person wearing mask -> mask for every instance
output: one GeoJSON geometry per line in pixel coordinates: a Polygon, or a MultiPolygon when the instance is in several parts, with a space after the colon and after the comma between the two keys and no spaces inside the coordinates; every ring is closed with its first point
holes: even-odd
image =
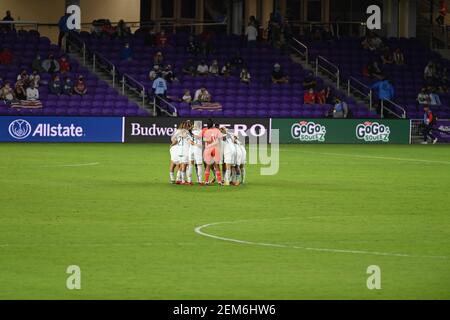
{"type": "Polygon", "coordinates": [[[72,80],[68,77],[66,77],[62,88],[62,93],[65,95],[69,95],[69,96],[73,95],[73,84],[72,80]]]}
{"type": "Polygon", "coordinates": [[[54,75],[52,79],[49,83],[49,92],[52,94],[60,96],[62,92],[62,87],[60,79],[58,75],[54,75]]]}
{"type": "Polygon", "coordinates": [[[26,90],[26,100],[30,101],[34,101],[39,100],[39,92],[38,88],[33,85],[35,84],[31,84],[26,90]]]}
{"type": "Polygon", "coordinates": [[[79,95],[82,96],[84,96],[87,92],[87,87],[83,76],[81,74],[78,78],[78,79],[74,86],[74,92],[79,95]]]}
{"type": "Polygon", "coordinates": [[[346,102],[342,101],[338,98],[336,98],[335,101],[335,103],[333,111],[333,118],[347,118],[348,114],[348,106],[346,102]]]}

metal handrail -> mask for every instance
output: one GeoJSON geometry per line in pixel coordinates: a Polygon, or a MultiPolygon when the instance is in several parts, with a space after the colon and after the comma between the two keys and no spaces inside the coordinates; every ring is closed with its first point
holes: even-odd
{"type": "Polygon", "coordinates": [[[145,104],[146,90],[144,85],[140,82],[131,76],[127,74],[123,74],[122,77],[122,94],[125,94],[125,85],[128,85],[128,87],[138,93],[142,99],[142,107],[146,108],[145,107],[145,104]],[[135,86],[130,85],[132,84],[127,84],[127,80],[135,85],[135,86]],[[139,91],[137,90],[137,86],[141,90],[139,91]]]}
{"type": "Polygon", "coordinates": [[[336,77],[336,86],[338,90],[340,87],[340,71],[339,67],[328,60],[322,56],[321,57],[320,55],[316,57],[316,62],[315,75],[318,76],[319,71],[319,67],[320,68],[332,76],[336,77]],[[329,65],[330,66],[335,69],[336,72],[334,73],[323,66],[320,66],[320,61],[322,61],[329,65]]]}
{"type": "Polygon", "coordinates": [[[394,102],[388,99],[384,99],[386,100],[381,100],[381,117],[384,118],[384,109],[398,118],[406,118],[406,110],[402,107],[394,102]],[[401,114],[397,114],[396,112],[385,106],[385,102],[387,102],[391,104],[393,106],[400,109],[402,112],[401,114]]]}
{"type": "Polygon", "coordinates": [[[371,88],[352,76],[350,76],[347,80],[347,93],[348,97],[351,93],[351,90],[355,91],[368,98],[369,100],[369,110],[372,110],[373,102],[373,92],[371,88]],[[354,82],[364,89],[368,90],[366,91],[368,92],[364,92],[351,84],[353,82],[354,82]]]}
{"type": "Polygon", "coordinates": [[[175,118],[178,114],[177,108],[171,103],[166,99],[162,97],[159,96],[158,99],[161,100],[170,107],[174,110],[172,114],[172,116],[175,116],[175,118]]]}
{"type": "Polygon", "coordinates": [[[96,63],[94,62],[101,62],[97,64],[100,66],[103,64],[105,70],[111,73],[112,75],[112,84],[113,88],[115,87],[116,71],[116,66],[108,59],[102,54],[97,51],[95,51],[93,55],[93,62],[94,60],[93,69],[94,73],[95,71],[96,63]]]}
{"type": "Polygon", "coordinates": [[[304,52],[303,52],[297,48],[292,45],[291,44],[291,48],[299,54],[304,57],[306,64],[308,64],[309,60],[309,50],[308,46],[303,43],[294,37],[292,37],[291,40],[299,46],[304,49],[304,52]]]}

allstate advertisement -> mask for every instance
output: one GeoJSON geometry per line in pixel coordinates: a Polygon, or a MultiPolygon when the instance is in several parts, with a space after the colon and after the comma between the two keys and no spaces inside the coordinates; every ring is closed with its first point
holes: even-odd
{"type": "Polygon", "coordinates": [[[0,117],[0,141],[3,142],[123,142],[123,117],[30,117],[8,116],[6,117],[0,117]]]}
{"type": "Polygon", "coordinates": [[[272,119],[272,129],[279,129],[280,139],[280,143],[344,143],[367,144],[387,144],[391,143],[398,144],[406,144],[410,143],[410,121],[405,119],[394,120],[374,119],[272,119]]]}

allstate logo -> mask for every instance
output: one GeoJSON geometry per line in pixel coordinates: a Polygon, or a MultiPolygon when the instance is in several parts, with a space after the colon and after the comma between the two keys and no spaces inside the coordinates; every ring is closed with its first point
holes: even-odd
{"type": "Polygon", "coordinates": [[[14,120],[9,126],[9,134],[14,138],[20,140],[27,138],[30,134],[32,129],[30,123],[25,120],[21,119],[17,119],[19,120],[14,120]]]}

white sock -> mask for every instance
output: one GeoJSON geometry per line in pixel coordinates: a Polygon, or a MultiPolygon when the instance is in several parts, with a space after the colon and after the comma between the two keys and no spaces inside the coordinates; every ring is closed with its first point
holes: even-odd
{"type": "Polygon", "coordinates": [[[230,182],[230,175],[231,173],[229,169],[228,168],[225,172],[225,182],[228,183],[230,182]]]}
{"type": "Polygon", "coordinates": [[[242,167],[241,172],[241,182],[244,183],[245,179],[246,172],[244,167],[243,169],[242,167]]]}
{"type": "Polygon", "coordinates": [[[176,180],[174,178],[174,172],[171,171],[169,174],[170,176],[170,180],[172,181],[176,180]]]}
{"type": "Polygon", "coordinates": [[[181,171],[177,171],[177,176],[176,180],[179,181],[181,180],[181,171]]]}
{"type": "Polygon", "coordinates": [[[185,182],[186,172],[181,172],[181,182],[184,183],[185,182]]]}
{"type": "Polygon", "coordinates": [[[197,165],[197,172],[198,178],[198,182],[201,183],[202,181],[203,171],[202,173],[203,166],[201,165],[197,165]]]}
{"type": "Polygon", "coordinates": [[[232,170],[231,179],[232,182],[236,182],[236,170],[232,170]]]}
{"type": "Polygon", "coordinates": [[[189,164],[187,170],[187,182],[190,183],[191,183],[192,179],[192,166],[193,165],[189,164]]]}

